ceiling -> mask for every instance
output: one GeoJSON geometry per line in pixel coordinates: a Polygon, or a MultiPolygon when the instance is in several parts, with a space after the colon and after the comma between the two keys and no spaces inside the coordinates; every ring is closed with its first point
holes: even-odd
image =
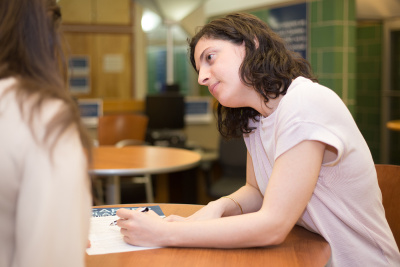
{"type": "MultiPolygon", "coordinates": [[[[400,0],[356,0],[356,7],[357,19],[386,19],[396,17],[400,17],[400,0]]],[[[207,17],[208,17],[240,10],[247,10],[270,5],[275,5],[285,3],[294,2],[294,1],[287,0],[217,0],[207,0],[205,4],[205,12],[207,17]]],[[[173,0],[167,0],[170,1],[175,1],[173,0]]]]}
{"type": "MultiPolygon", "coordinates": [[[[147,33],[148,39],[152,44],[165,43],[167,24],[174,24],[173,28],[175,42],[186,42],[187,34],[179,25],[183,20],[187,19],[188,15],[203,5],[204,18],[206,18],[237,11],[244,11],[264,7],[286,4],[293,2],[301,2],[297,0],[134,0],[145,8],[157,13],[166,24],[158,26],[155,30],[147,33]]],[[[358,20],[381,20],[395,18],[400,18],[400,0],[356,0],[356,16],[358,20]]]]}

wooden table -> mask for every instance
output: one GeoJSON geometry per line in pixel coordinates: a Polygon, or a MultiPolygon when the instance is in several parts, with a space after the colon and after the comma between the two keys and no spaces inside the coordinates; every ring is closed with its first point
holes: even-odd
{"type": "MultiPolygon", "coordinates": [[[[241,266],[277,266],[281,267],[288,266],[292,267],[299,266],[305,266],[309,267],[318,266],[325,266],[329,260],[331,255],[331,250],[329,245],[322,237],[307,230],[299,226],[295,226],[281,245],[260,248],[238,249],[213,249],[191,248],[163,248],[131,252],[86,256],[86,261],[87,267],[121,267],[136,266],[145,267],[149,266],[178,267],[189,267],[241,266]]],[[[167,204],[158,204],[167,216],[173,214],[184,216],[189,216],[202,207],[201,205],[167,204]]],[[[125,205],[128,206],[144,206],[142,205],[125,205]]]]}
{"type": "Polygon", "coordinates": [[[90,174],[98,176],[106,176],[110,177],[108,184],[107,197],[107,204],[114,204],[120,203],[119,184],[119,176],[145,175],[149,180],[151,174],[158,174],[174,172],[186,170],[194,167],[199,164],[202,156],[198,153],[190,150],[168,147],[146,146],[131,146],[119,148],[112,146],[100,146],[93,149],[93,163],[90,169],[90,174]]]}
{"type": "Polygon", "coordinates": [[[388,129],[396,131],[400,131],[400,120],[394,120],[387,122],[388,123],[386,125],[388,129]]]}

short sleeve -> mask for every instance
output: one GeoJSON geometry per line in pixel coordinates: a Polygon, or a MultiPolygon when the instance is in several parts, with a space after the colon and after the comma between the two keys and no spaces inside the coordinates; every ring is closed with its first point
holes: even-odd
{"type": "Polygon", "coordinates": [[[336,165],[343,155],[345,146],[340,135],[341,121],[342,121],[341,114],[348,112],[341,99],[332,91],[325,87],[310,82],[305,86],[296,86],[282,99],[280,108],[277,114],[275,131],[276,147],[275,159],[290,149],[303,141],[309,140],[320,141],[334,148],[333,150],[326,150],[323,162],[324,165],[329,166],[336,165]]]}

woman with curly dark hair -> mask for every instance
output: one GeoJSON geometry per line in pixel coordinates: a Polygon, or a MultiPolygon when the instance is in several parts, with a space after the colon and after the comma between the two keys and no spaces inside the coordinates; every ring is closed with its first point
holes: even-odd
{"type": "Polygon", "coordinates": [[[295,224],[321,235],[328,241],[332,249],[332,256],[328,266],[400,266],[400,254],[391,231],[385,217],[373,159],[366,143],[344,102],[331,90],[317,83],[307,62],[288,50],[283,42],[264,22],[249,14],[232,14],[223,18],[217,19],[204,26],[190,41],[190,59],[199,76],[199,83],[206,86],[219,103],[218,112],[218,127],[224,137],[234,137],[239,133],[243,135],[248,150],[246,184],[234,193],[211,202],[195,214],[187,218],[171,216],[163,220],[151,213],[147,214],[120,209],[116,214],[124,219],[117,221],[126,242],[136,245],[211,247],[231,248],[276,245],[282,243],[295,224]]]}
{"type": "Polygon", "coordinates": [[[70,96],[65,83],[66,72],[58,29],[61,19],[61,12],[55,0],[0,0],[0,163],[0,266],[28,266],[32,267],[55,266],[84,266],[91,211],[90,181],[88,175],[88,168],[91,144],[81,123],[77,106],[70,96]]]}

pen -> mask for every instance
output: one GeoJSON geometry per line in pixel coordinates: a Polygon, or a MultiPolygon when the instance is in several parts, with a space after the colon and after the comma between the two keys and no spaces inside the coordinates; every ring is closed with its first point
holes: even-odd
{"type": "MultiPolygon", "coordinates": [[[[148,212],[149,210],[149,208],[147,207],[144,207],[136,209],[141,212],[148,212]]],[[[111,221],[110,226],[115,226],[117,224],[117,220],[116,220],[112,222],[111,221]]]]}

